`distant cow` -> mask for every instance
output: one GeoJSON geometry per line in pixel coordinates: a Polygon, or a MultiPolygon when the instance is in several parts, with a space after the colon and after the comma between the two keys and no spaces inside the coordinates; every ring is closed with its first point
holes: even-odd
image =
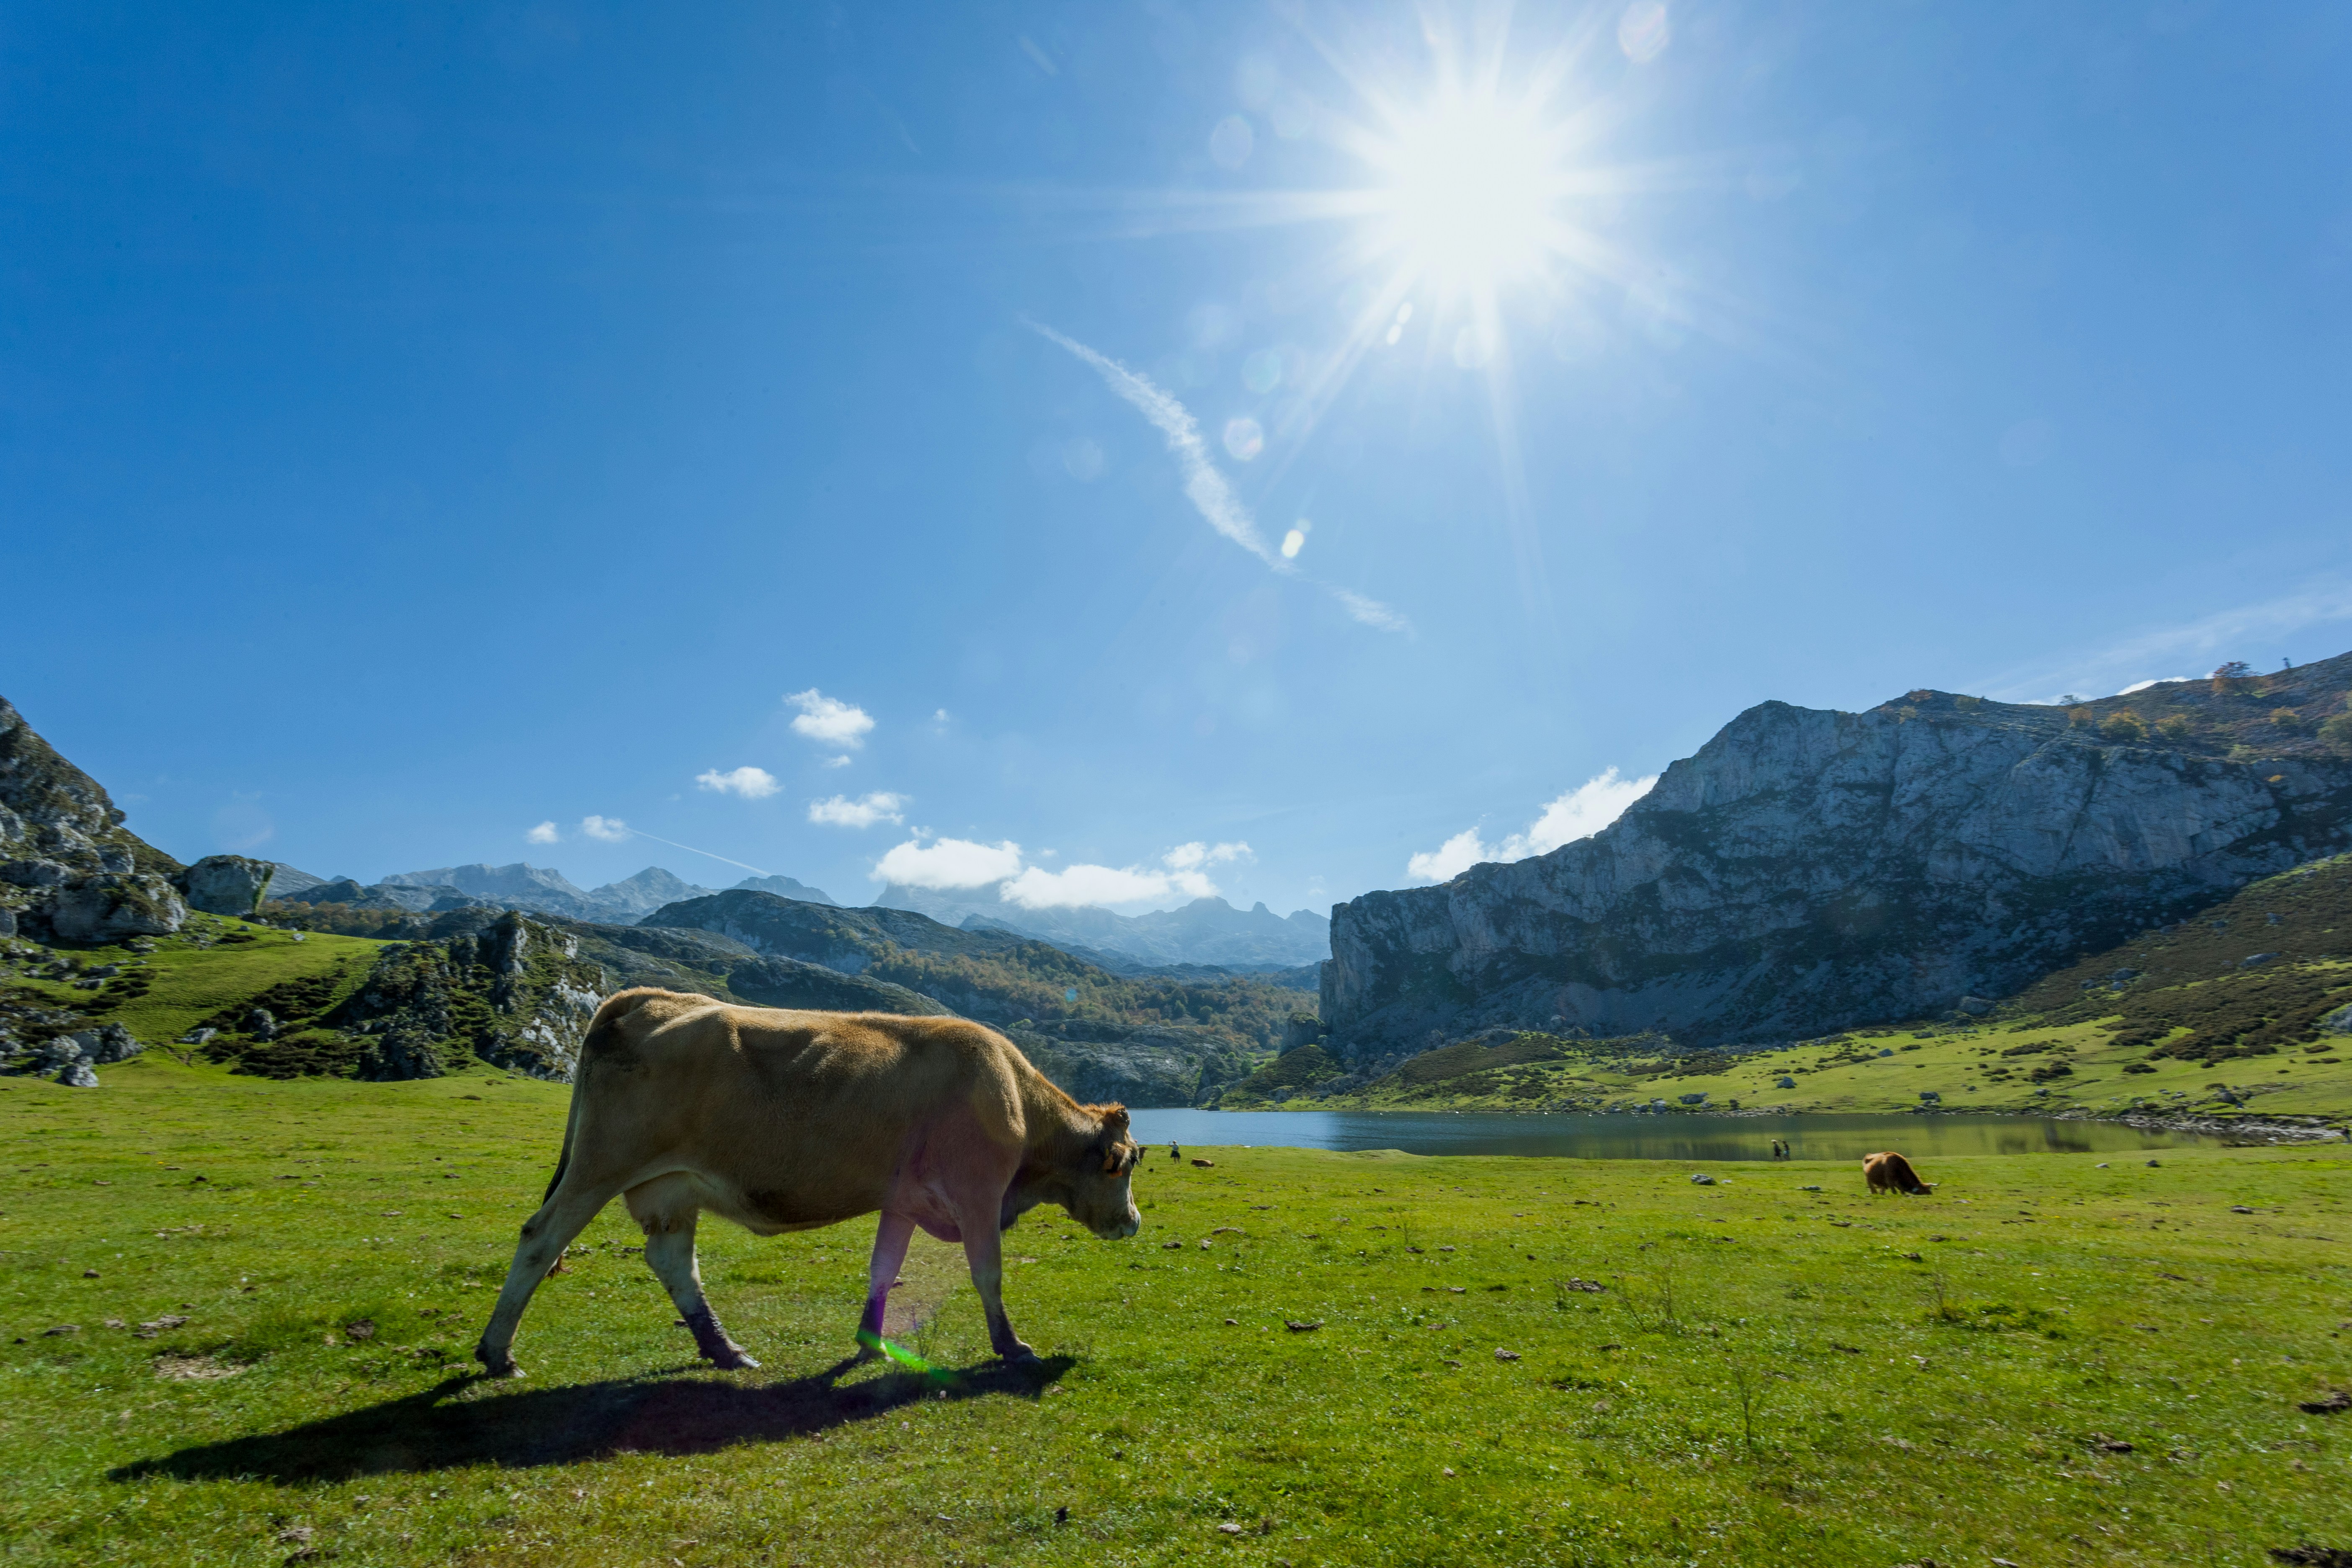
{"type": "Polygon", "coordinates": [[[1867,1154],[1864,1160],[1864,1170],[1869,1191],[1874,1196],[1883,1191],[1914,1195],[1931,1195],[1931,1188],[1920,1180],[1904,1155],[1891,1151],[1867,1154]]]}
{"type": "Polygon", "coordinates": [[[476,1356],[493,1376],[516,1376],[511,1341],[533,1291],[572,1239],[617,1194],[646,1236],[645,1255],[707,1358],[724,1369],[758,1365],[721,1329],[702,1293],[693,1243],[698,1212],[708,1209],[762,1235],[816,1228],[880,1211],[859,1338],[867,1357],[877,1353],[886,1301],[916,1226],[964,1247],[996,1352],[1011,1361],[1034,1354],[1014,1333],[1001,1305],[1001,1233],[1039,1203],[1057,1204],[1100,1238],[1125,1238],[1140,1228],[1129,1181],[1139,1154],[1122,1106],[1081,1106],[1043,1077],[1004,1037],[964,1019],[747,1008],[646,987],[619,993],[602,1005],[583,1044],[561,1160],[541,1207],[528,1222],[476,1356]]]}

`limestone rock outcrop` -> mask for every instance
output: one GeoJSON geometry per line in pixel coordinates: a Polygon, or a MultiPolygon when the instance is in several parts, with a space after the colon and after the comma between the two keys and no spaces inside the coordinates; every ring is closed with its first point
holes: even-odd
{"type": "Polygon", "coordinates": [[[58,754],[5,699],[0,699],[0,909],[7,911],[11,932],[77,945],[173,932],[185,920],[186,909],[171,880],[184,870],[177,861],[151,847],[123,826],[124,816],[95,780],[58,754]]]}
{"type": "MultiPolygon", "coordinates": [[[[1770,701],[1744,712],[1600,834],[1514,864],[1482,864],[1435,888],[1370,893],[1337,908],[1320,1008],[1337,1050],[1358,1066],[1379,1063],[1493,1025],[1613,1036],[1660,1028],[1691,1043],[1758,1043],[1932,1014],[2007,994],[2047,970],[2269,874],[2352,844],[2352,758],[2277,725],[2278,743],[2197,744],[2198,704],[2264,701],[2185,681],[2173,690],[2062,710],[1919,690],[1864,713],[1819,711],[1770,701]],[[2113,710],[2126,700],[2166,721],[2123,723],[2113,710]]],[[[2314,710],[2339,703],[2352,678],[2350,655],[2293,672],[2296,691],[2314,710]]]]}
{"type": "Polygon", "coordinates": [[[272,862],[232,855],[215,855],[194,861],[177,880],[190,908],[210,913],[238,916],[251,914],[271,886],[278,868],[272,862]]]}

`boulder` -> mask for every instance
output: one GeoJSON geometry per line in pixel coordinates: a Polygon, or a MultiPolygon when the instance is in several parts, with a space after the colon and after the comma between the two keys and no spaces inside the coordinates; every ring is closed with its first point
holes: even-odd
{"type": "Polygon", "coordinates": [[[235,855],[215,855],[198,860],[175,879],[192,909],[221,915],[247,915],[254,911],[270,886],[276,868],[272,863],[235,855]]]}
{"type": "Polygon", "coordinates": [[[159,877],[122,873],[105,873],[81,878],[55,892],[40,910],[58,941],[80,944],[108,943],[136,935],[166,935],[179,929],[186,918],[187,909],[170,884],[159,877]]]}
{"type": "Polygon", "coordinates": [[[1970,1016],[1982,1016],[1991,1012],[1996,1005],[1992,1000],[1972,995],[1963,995],[1957,1004],[1958,1011],[1970,1016]]]}
{"type": "Polygon", "coordinates": [[[129,1059],[143,1051],[142,1044],[121,1024],[109,1023],[93,1028],[79,1031],[69,1037],[78,1047],[81,1058],[93,1065],[107,1065],[129,1059]]]}
{"type": "Polygon", "coordinates": [[[57,861],[37,858],[14,859],[0,863],[0,880],[17,886],[33,889],[51,889],[63,886],[73,876],[70,868],[57,861]]]}

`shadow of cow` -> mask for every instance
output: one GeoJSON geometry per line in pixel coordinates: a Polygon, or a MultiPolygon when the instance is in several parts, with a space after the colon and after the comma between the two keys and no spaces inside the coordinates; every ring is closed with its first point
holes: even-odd
{"type": "Polygon", "coordinates": [[[122,1481],[161,1477],[188,1480],[252,1478],[289,1485],[342,1480],[373,1474],[434,1471],[485,1463],[520,1468],[562,1465],[636,1451],[680,1456],[808,1436],[881,1416],[924,1398],[1039,1397],[1075,1363],[1065,1354],[1018,1367],[992,1361],[963,1372],[896,1373],[845,1385],[838,1379],[856,1363],[848,1358],[818,1374],[761,1385],[663,1373],[560,1387],[496,1392],[478,1376],[456,1377],[413,1395],[272,1433],[194,1447],[115,1468],[109,1479],[122,1481]]]}

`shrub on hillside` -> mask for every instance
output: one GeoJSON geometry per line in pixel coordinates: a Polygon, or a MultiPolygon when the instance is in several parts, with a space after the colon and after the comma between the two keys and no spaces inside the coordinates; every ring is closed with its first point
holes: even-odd
{"type": "Polygon", "coordinates": [[[2123,709],[2109,716],[2099,727],[2102,737],[2112,742],[2126,742],[2145,740],[2147,728],[2136,711],[2130,709],[2123,709]]]}
{"type": "Polygon", "coordinates": [[[2186,717],[2180,714],[2175,713],[2168,715],[2158,722],[2155,727],[2158,733],[2168,741],[2179,742],[2186,740],[2190,732],[2190,726],[2186,717]]]}

